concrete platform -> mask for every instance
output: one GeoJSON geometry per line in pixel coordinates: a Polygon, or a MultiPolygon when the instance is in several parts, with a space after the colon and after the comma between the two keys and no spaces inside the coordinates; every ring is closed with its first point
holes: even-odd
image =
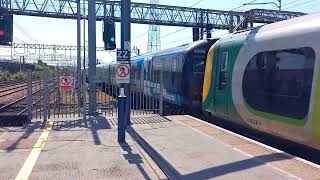
{"type": "Polygon", "coordinates": [[[117,143],[117,120],[113,118],[90,118],[85,122],[81,119],[74,118],[62,119],[51,119],[45,126],[39,121],[34,121],[27,127],[21,128],[17,127],[5,128],[0,128],[0,179],[29,179],[33,180],[42,179],[269,179],[320,179],[320,170],[319,166],[289,155],[285,153],[258,143],[201,121],[189,116],[175,116],[161,117],[157,115],[132,116],[132,126],[128,128],[126,137],[127,143],[121,144],[117,143]]]}
{"type": "Polygon", "coordinates": [[[154,162],[155,167],[152,167],[152,159],[147,160],[148,156],[136,144],[128,134],[127,143],[121,144],[117,143],[117,131],[115,126],[110,125],[106,119],[102,118],[94,118],[90,119],[86,122],[80,119],[59,119],[51,120],[52,124],[42,129],[41,122],[37,121],[25,128],[1,128],[0,133],[0,180],[5,179],[28,179],[32,180],[55,179],[136,179],[158,179],[167,177],[158,170],[154,162]],[[43,134],[48,133],[47,139],[43,134]]]}
{"type": "Polygon", "coordinates": [[[134,124],[129,130],[129,134],[135,138],[153,158],[170,179],[254,179],[252,180],[261,179],[271,180],[278,179],[320,179],[320,166],[311,163],[243,137],[210,124],[201,121],[190,116],[168,116],[166,122],[142,124],[134,124]]]}

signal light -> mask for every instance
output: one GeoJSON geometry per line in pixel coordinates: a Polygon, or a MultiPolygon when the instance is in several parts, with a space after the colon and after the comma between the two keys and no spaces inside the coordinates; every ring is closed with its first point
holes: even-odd
{"type": "Polygon", "coordinates": [[[0,45],[9,45],[9,43],[13,41],[13,15],[3,14],[0,13],[0,45]]]}
{"type": "Polygon", "coordinates": [[[104,20],[103,35],[104,46],[105,50],[112,50],[116,49],[116,45],[115,30],[115,22],[111,21],[113,22],[107,21],[109,20],[104,20]]]}

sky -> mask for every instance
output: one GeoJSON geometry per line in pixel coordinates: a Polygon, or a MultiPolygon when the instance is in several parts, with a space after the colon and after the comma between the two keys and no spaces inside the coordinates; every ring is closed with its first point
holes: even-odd
{"type": "MultiPolygon", "coordinates": [[[[72,20],[48,18],[14,15],[14,42],[25,43],[55,44],[64,45],[76,45],[76,20],[72,20]]],[[[272,9],[277,9],[276,5],[251,5],[240,7],[245,3],[252,1],[250,0],[159,0],[161,4],[179,6],[200,8],[220,10],[230,10],[236,8],[235,11],[244,11],[255,8],[272,9]]],[[[181,27],[177,27],[161,26],[160,30],[161,42],[161,49],[165,49],[187,43],[192,42],[192,28],[187,28],[176,33],[172,33],[183,28],[181,27]]],[[[282,0],[283,10],[304,12],[309,13],[320,12],[320,0],[282,0]]],[[[141,51],[141,53],[147,53],[148,33],[149,25],[136,24],[132,24],[131,29],[131,38],[132,44],[138,47],[141,51]]],[[[102,22],[97,21],[96,25],[97,34],[96,38],[97,42],[97,47],[103,47],[102,34],[102,22]]],[[[97,58],[103,61],[110,61],[114,60],[115,54],[104,52],[97,52],[97,58]]],[[[116,37],[117,47],[120,47],[120,23],[116,23],[116,37]]],[[[218,37],[228,32],[225,31],[215,31],[212,37],[218,37]]],[[[6,49],[0,48],[0,57],[9,53],[10,49],[6,49]]],[[[277,2],[277,0],[256,0],[255,3],[266,2],[277,2]]],[[[131,0],[135,2],[147,3],[151,0],[131,0]]],[[[18,49],[15,53],[19,54],[18,49]]],[[[74,51],[71,55],[75,55],[74,51]]]]}

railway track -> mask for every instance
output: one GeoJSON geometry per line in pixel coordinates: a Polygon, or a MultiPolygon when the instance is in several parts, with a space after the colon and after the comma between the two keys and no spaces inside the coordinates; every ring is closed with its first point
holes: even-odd
{"type": "MultiPolygon", "coordinates": [[[[27,112],[28,108],[27,107],[27,96],[26,89],[27,91],[27,86],[25,83],[24,85],[20,85],[12,91],[8,90],[4,91],[1,90],[2,94],[0,92],[0,97],[8,97],[8,99],[6,103],[0,104],[0,125],[22,125],[28,123],[27,112]],[[19,98],[14,96],[18,96],[19,92],[20,94],[19,98]]],[[[43,91],[42,82],[40,81],[35,81],[37,82],[33,82],[32,89],[32,93],[33,101],[32,103],[33,107],[37,106],[40,102],[41,104],[44,97],[42,95],[43,91]]],[[[50,96],[57,88],[58,87],[54,87],[54,81],[52,81],[52,79],[49,82],[49,88],[51,89],[49,92],[50,96]]]]}
{"type": "MultiPolygon", "coordinates": [[[[27,89],[27,84],[25,83],[21,84],[20,84],[12,86],[8,86],[1,88],[0,86],[0,98],[10,95],[23,91],[26,91],[27,89]]],[[[32,86],[35,86],[41,84],[41,82],[39,81],[35,81],[37,82],[33,82],[32,86]]]]}
{"type": "MultiPolygon", "coordinates": [[[[0,116],[15,115],[20,115],[22,114],[20,110],[21,108],[26,109],[22,107],[24,106],[23,103],[27,104],[25,103],[27,102],[23,102],[26,100],[27,96],[26,94],[25,96],[24,96],[13,101],[0,107],[0,116]],[[20,105],[20,108],[19,106],[17,107],[14,105],[20,105]]],[[[40,92],[44,89],[40,88],[41,89],[37,88],[39,89],[34,92],[32,92],[32,96],[34,96],[38,93],[42,93],[40,92]]]]}
{"type": "Polygon", "coordinates": [[[3,81],[5,82],[0,82],[0,88],[11,86],[22,84],[27,82],[23,81],[3,81]]]}

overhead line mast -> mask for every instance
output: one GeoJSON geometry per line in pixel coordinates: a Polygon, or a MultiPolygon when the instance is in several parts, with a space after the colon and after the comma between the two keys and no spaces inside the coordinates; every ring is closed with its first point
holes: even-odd
{"type": "MultiPolygon", "coordinates": [[[[147,49],[148,53],[157,51],[161,49],[160,32],[160,25],[152,24],[150,26],[149,24],[148,39],[148,47],[147,49]]],[[[157,10],[155,9],[154,8],[150,14],[151,17],[149,18],[153,18],[156,17],[157,13],[157,10]]],[[[159,4],[159,0],[150,0],[150,4],[154,4],[154,6],[155,6],[159,4]]]]}

